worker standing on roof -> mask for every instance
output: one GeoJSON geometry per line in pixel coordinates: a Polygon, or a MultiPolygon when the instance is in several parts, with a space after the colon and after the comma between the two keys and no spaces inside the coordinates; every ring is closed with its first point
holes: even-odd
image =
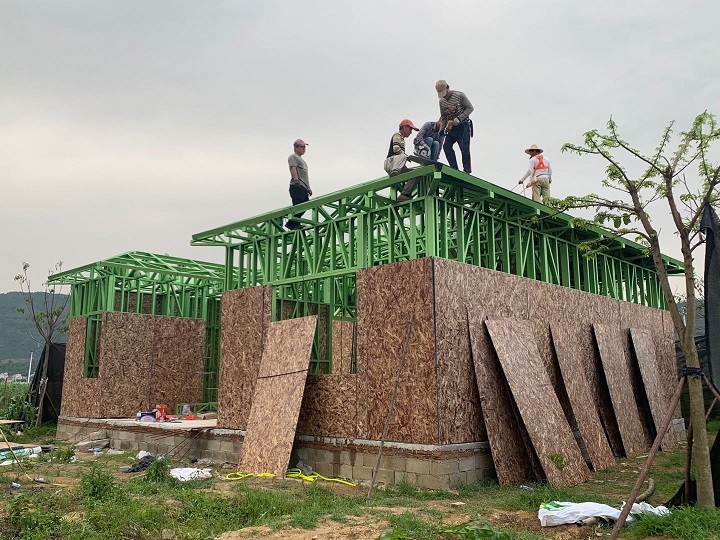
{"type": "Polygon", "coordinates": [[[534,144],[524,151],[530,156],[528,169],[518,182],[519,184],[523,184],[526,179],[530,178],[528,186],[532,188],[532,200],[539,202],[544,202],[545,198],[550,197],[550,185],[552,181],[552,170],[549,159],[543,155],[543,150],[536,145],[534,144]]]}
{"type": "MultiPolygon", "coordinates": [[[[402,119],[397,132],[393,134],[390,143],[387,156],[384,162],[384,169],[390,177],[410,170],[406,167],[407,157],[405,150],[405,139],[414,131],[419,131],[410,119],[402,119]]],[[[407,182],[397,200],[399,201],[410,200],[412,191],[417,185],[419,179],[413,178],[407,182]]]]}
{"type": "MultiPolygon", "coordinates": [[[[309,181],[308,167],[302,156],[305,154],[307,143],[301,139],[298,139],[293,142],[294,152],[288,158],[289,169],[291,177],[289,191],[293,206],[297,205],[308,201],[312,192],[309,181]]],[[[296,229],[301,228],[301,224],[293,220],[288,220],[285,226],[289,229],[296,229]]],[[[300,218],[304,212],[300,212],[293,217],[300,218]]]]}
{"type": "Polygon", "coordinates": [[[469,117],[474,109],[469,100],[463,92],[451,90],[446,80],[438,80],[435,86],[439,99],[440,117],[436,124],[436,130],[445,129],[446,136],[443,148],[448,164],[453,168],[458,169],[457,161],[453,146],[457,141],[461,154],[464,172],[471,173],[470,140],[473,134],[472,122],[469,117]]]}

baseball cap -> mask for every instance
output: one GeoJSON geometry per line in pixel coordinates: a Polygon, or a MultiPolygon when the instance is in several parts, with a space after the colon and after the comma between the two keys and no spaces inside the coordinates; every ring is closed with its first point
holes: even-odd
{"type": "Polygon", "coordinates": [[[298,139],[293,142],[294,147],[300,146],[304,146],[308,144],[309,143],[307,143],[301,139],[298,139]]]}
{"type": "Polygon", "coordinates": [[[419,132],[419,128],[416,127],[410,119],[404,119],[400,121],[399,127],[408,126],[412,129],[419,132]]]}
{"type": "Polygon", "coordinates": [[[448,83],[444,80],[438,80],[435,85],[436,90],[438,94],[438,98],[443,98],[447,95],[448,87],[448,83]]]}

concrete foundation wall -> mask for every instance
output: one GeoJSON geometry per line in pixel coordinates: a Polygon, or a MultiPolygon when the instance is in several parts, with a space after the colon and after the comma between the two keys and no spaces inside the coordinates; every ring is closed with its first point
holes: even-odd
{"type": "MultiPolygon", "coordinates": [[[[111,442],[112,448],[133,453],[144,450],[156,455],[169,455],[174,458],[191,459],[207,459],[215,462],[237,465],[245,434],[242,430],[205,428],[201,431],[172,428],[177,424],[144,424],[129,420],[108,420],[62,417],[58,420],[57,439],[69,442],[80,442],[93,432],[104,431],[111,442]]],[[[390,484],[406,481],[423,488],[434,489],[451,489],[460,483],[473,484],[493,475],[493,465],[487,442],[461,445],[414,445],[386,443],[377,476],[377,483],[390,484]]],[[[379,442],[355,439],[297,436],[289,462],[292,468],[300,459],[323,476],[344,478],[359,483],[369,482],[377,460],[379,442]]]]}

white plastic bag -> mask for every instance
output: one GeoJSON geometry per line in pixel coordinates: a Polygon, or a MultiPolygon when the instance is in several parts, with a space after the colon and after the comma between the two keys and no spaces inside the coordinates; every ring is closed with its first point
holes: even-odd
{"type": "MultiPolygon", "coordinates": [[[[621,511],[608,505],[591,502],[576,503],[556,501],[541,504],[538,514],[542,526],[553,526],[578,523],[588,518],[593,517],[611,521],[615,521],[619,518],[621,511]]],[[[669,515],[669,510],[663,506],[654,507],[644,502],[634,504],[630,514],[627,519],[628,524],[635,520],[631,514],[649,513],[660,515],[669,515]]]]}

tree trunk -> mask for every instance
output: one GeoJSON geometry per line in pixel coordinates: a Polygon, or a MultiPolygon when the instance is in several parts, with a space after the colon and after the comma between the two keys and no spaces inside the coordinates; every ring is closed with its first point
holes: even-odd
{"type": "MultiPolygon", "coordinates": [[[[690,415],[693,428],[693,459],[695,464],[697,492],[697,508],[715,509],[714,493],[710,462],[709,449],[705,417],[705,410],[702,379],[697,376],[690,376],[688,380],[688,385],[690,401],[690,415]]],[[[687,332],[682,344],[686,359],[687,368],[700,368],[699,361],[693,335],[687,332]]]]}
{"type": "Polygon", "coordinates": [[[39,389],[38,412],[36,419],[36,426],[41,426],[43,414],[45,395],[46,397],[47,377],[48,369],[50,358],[51,339],[48,337],[45,342],[45,351],[41,373],[39,389]]]}

